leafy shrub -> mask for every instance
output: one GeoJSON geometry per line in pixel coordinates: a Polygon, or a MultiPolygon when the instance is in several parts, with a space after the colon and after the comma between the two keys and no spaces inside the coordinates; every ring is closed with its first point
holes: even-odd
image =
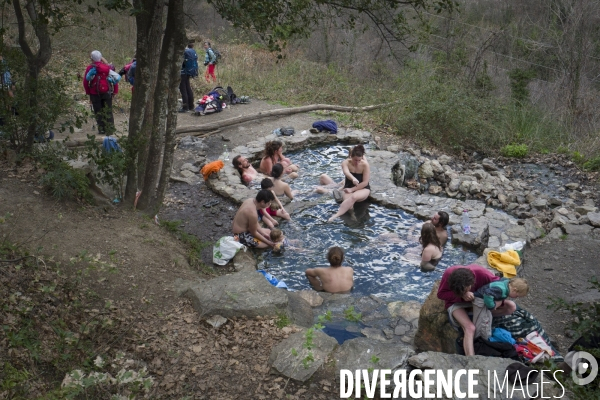
{"type": "MultiPolygon", "coordinates": [[[[85,156],[96,165],[97,169],[95,176],[101,182],[109,185],[119,199],[123,198],[123,193],[124,181],[127,170],[127,160],[123,151],[106,151],[101,143],[96,141],[95,135],[87,135],[88,140],[85,143],[85,156]]],[[[124,142],[119,140],[119,146],[124,142]]]]}
{"type": "Polygon", "coordinates": [[[88,186],[89,182],[85,174],[80,170],[75,169],[65,162],[63,162],[41,177],[40,182],[55,198],[62,200],[66,199],[92,201],[91,193],[88,186]]]}
{"type": "Polygon", "coordinates": [[[579,151],[574,151],[571,156],[572,156],[573,161],[578,164],[580,164],[584,162],[585,158],[579,151]]]}
{"type": "Polygon", "coordinates": [[[504,146],[501,150],[501,154],[506,157],[520,158],[525,157],[528,153],[528,146],[524,144],[511,144],[504,146]]]}
{"type": "Polygon", "coordinates": [[[583,168],[586,170],[591,171],[600,171],[600,156],[597,156],[587,161],[583,164],[583,168]]]}

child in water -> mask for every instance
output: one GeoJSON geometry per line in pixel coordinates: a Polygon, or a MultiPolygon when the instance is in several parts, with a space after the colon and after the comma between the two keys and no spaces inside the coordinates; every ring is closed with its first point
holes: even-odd
{"type": "Polygon", "coordinates": [[[270,233],[270,238],[273,243],[274,243],[273,250],[275,252],[280,252],[286,248],[290,247],[290,243],[283,233],[280,229],[272,229],[270,233]]]}

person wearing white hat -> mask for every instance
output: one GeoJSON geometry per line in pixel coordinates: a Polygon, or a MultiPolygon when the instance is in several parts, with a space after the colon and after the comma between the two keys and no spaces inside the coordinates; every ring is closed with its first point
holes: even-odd
{"type": "Polygon", "coordinates": [[[110,78],[111,70],[115,68],[110,66],[106,60],[98,50],[93,50],[90,55],[92,63],[87,68],[83,80],[83,84],[86,94],[90,96],[90,100],[96,118],[98,129],[98,133],[102,135],[109,135],[115,132],[114,119],[112,109],[112,99],[118,92],[118,83],[113,83],[110,78]]]}

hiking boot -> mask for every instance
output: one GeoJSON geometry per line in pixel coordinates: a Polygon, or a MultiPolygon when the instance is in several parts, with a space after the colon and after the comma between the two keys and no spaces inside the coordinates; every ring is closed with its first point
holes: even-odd
{"type": "Polygon", "coordinates": [[[189,110],[186,108],[181,108],[177,111],[180,113],[187,113],[189,110]]]}
{"type": "Polygon", "coordinates": [[[333,196],[335,200],[338,204],[343,202],[343,194],[341,190],[335,189],[332,192],[333,196]]]}

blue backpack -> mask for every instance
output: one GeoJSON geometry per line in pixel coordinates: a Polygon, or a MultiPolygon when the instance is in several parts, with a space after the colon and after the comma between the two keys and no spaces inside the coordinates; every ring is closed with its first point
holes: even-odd
{"type": "Polygon", "coordinates": [[[184,52],[184,59],[181,72],[182,75],[188,75],[192,77],[198,77],[198,57],[195,51],[190,48],[186,48],[184,52]]]}
{"type": "Polygon", "coordinates": [[[129,70],[127,72],[127,79],[129,83],[133,86],[134,86],[134,82],[135,74],[137,63],[135,60],[130,66],[129,70]]]}

